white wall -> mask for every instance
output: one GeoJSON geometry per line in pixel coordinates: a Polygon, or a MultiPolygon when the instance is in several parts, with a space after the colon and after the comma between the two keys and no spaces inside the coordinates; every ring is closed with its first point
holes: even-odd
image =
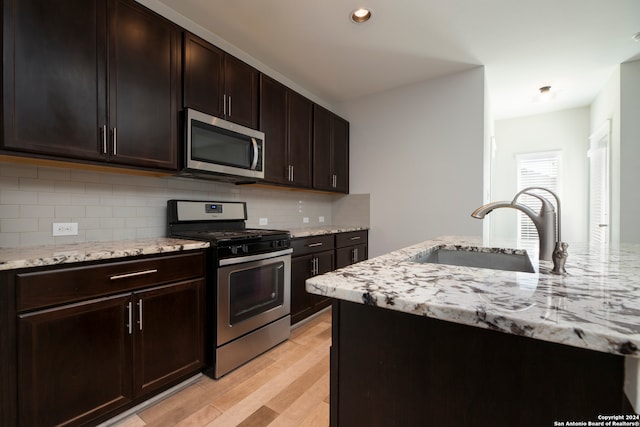
{"type": "Polygon", "coordinates": [[[621,136],[620,85],[620,67],[616,67],[612,75],[598,96],[591,105],[590,133],[593,134],[606,120],[611,119],[610,152],[610,189],[611,193],[610,206],[610,237],[611,243],[616,243],[620,242],[620,153],[621,136]]]}
{"type": "MultiPolygon", "coordinates": [[[[589,138],[590,109],[586,107],[532,116],[495,121],[495,156],[492,160],[491,196],[493,201],[504,200],[511,200],[517,192],[517,154],[560,150],[562,154],[562,174],[561,178],[562,188],[559,194],[562,210],[562,240],[569,242],[586,242],[588,238],[588,165],[587,151],[589,147],[589,138]]],[[[517,234],[517,211],[509,209],[500,209],[492,212],[487,218],[491,223],[490,237],[515,241],[517,234]]]]}
{"type": "Polygon", "coordinates": [[[434,237],[447,234],[466,235],[482,235],[482,222],[471,218],[470,213],[482,203],[484,124],[484,68],[471,70],[369,96],[343,104],[341,110],[351,123],[350,150],[350,188],[353,193],[370,193],[370,255],[374,256],[434,237]]]}
{"type": "Polygon", "coordinates": [[[620,92],[621,112],[620,121],[621,126],[620,145],[620,225],[622,242],[640,243],[640,191],[637,187],[640,183],[640,60],[621,64],[620,71],[620,92]]]}

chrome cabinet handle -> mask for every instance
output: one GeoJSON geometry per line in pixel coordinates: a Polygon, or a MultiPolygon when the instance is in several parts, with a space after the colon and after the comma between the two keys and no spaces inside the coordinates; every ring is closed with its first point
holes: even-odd
{"type": "Polygon", "coordinates": [[[137,302],[138,308],[138,315],[139,319],[138,322],[139,326],[139,330],[142,331],[143,329],[143,300],[141,299],[137,302]]]}
{"type": "Polygon", "coordinates": [[[338,175],[334,174],[332,176],[332,187],[335,188],[337,187],[337,176],[338,175]]]}
{"type": "Polygon", "coordinates": [[[226,94],[223,94],[223,115],[226,116],[227,114],[227,98],[226,94]]]}
{"type": "Polygon", "coordinates": [[[133,331],[132,326],[132,303],[131,301],[127,304],[128,316],[128,323],[127,325],[128,333],[131,335],[133,331]]]}
{"type": "Polygon", "coordinates": [[[294,180],[294,166],[292,165],[289,166],[290,172],[290,176],[289,181],[293,182],[294,180]]]}
{"type": "Polygon", "coordinates": [[[104,125],[102,127],[102,148],[103,154],[107,154],[108,147],[107,146],[107,127],[108,126],[104,125]]]}
{"type": "Polygon", "coordinates": [[[352,252],[352,263],[354,264],[358,262],[358,248],[354,248],[352,252]]]}
{"type": "Polygon", "coordinates": [[[151,269],[149,270],[142,271],[136,272],[123,274],[111,276],[109,280],[117,280],[122,279],[139,276],[151,274],[155,273],[159,270],[155,269],[151,269]]]}
{"type": "Polygon", "coordinates": [[[114,127],[113,130],[113,155],[116,156],[117,154],[117,128],[114,127]]]}
{"type": "Polygon", "coordinates": [[[354,236],[349,239],[351,240],[358,240],[362,237],[360,236],[354,236]]]}
{"type": "Polygon", "coordinates": [[[232,116],[232,97],[230,96],[228,96],[228,116],[232,116]]]}
{"type": "Polygon", "coordinates": [[[312,258],[312,268],[311,272],[312,276],[319,274],[319,269],[318,258],[312,258]]]}
{"type": "Polygon", "coordinates": [[[310,248],[314,247],[318,247],[323,245],[323,242],[318,242],[314,243],[308,244],[306,246],[310,248]]]}

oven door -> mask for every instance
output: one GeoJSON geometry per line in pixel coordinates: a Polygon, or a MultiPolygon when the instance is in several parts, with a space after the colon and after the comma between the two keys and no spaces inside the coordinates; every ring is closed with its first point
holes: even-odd
{"type": "Polygon", "coordinates": [[[220,261],[217,278],[217,347],[224,344],[285,316],[290,313],[291,249],[257,255],[226,259],[220,261]]]}

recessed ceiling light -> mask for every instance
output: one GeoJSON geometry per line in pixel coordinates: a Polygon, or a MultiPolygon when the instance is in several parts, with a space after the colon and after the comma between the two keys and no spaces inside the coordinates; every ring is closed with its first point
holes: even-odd
{"type": "Polygon", "coordinates": [[[551,88],[551,86],[544,86],[539,88],[539,92],[542,94],[548,94],[550,92],[551,88]]]}
{"type": "Polygon", "coordinates": [[[370,9],[363,8],[359,8],[351,12],[350,18],[353,22],[358,23],[363,23],[367,21],[371,18],[372,14],[372,13],[370,9]]]}

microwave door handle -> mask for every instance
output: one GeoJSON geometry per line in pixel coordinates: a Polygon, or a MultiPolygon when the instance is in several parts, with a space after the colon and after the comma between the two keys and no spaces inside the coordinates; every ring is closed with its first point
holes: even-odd
{"type": "Polygon", "coordinates": [[[250,168],[251,170],[255,170],[257,166],[259,152],[258,151],[258,144],[255,138],[251,138],[252,143],[253,147],[253,160],[250,168]]]}

